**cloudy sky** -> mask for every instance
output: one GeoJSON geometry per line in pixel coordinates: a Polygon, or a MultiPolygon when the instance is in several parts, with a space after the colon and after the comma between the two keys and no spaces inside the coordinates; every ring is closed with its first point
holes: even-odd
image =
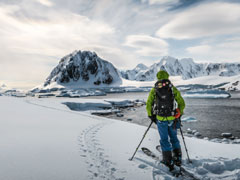
{"type": "Polygon", "coordinates": [[[10,0],[0,0],[0,84],[5,83],[10,86],[15,87],[28,88],[42,83],[57,64],[61,57],[75,50],[89,50],[94,51],[101,57],[111,62],[117,67],[121,69],[132,69],[139,63],[150,65],[157,61],[163,56],[169,55],[178,58],[189,57],[193,58],[196,62],[240,62],[240,0],[127,0],[10,0]]]}

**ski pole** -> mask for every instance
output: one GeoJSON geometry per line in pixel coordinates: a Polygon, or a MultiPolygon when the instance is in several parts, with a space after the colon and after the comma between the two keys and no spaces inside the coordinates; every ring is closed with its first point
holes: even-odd
{"type": "Polygon", "coordinates": [[[129,160],[132,161],[136,153],[142,142],[150,128],[153,122],[152,120],[149,126],[143,136],[143,137],[140,142],[135,151],[133,155],[129,160]]]}
{"type": "Polygon", "coordinates": [[[181,127],[180,125],[180,130],[182,138],[184,143],[185,148],[187,155],[189,164],[190,163],[192,163],[192,161],[190,160],[188,152],[185,141],[181,127]]]}

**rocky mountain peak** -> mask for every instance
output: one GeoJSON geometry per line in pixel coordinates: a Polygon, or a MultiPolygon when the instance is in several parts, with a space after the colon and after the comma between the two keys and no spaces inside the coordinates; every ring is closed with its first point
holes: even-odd
{"type": "Polygon", "coordinates": [[[164,65],[167,64],[173,64],[178,60],[176,58],[169,56],[165,56],[160,60],[160,64],[164,65]]]}
{"type": "Polygon", "coordinates": [[[134,69],[139,70],[146,70],[148,67],[145,65],[141,63],[137,65],[134,69]]]}
{"type": "Polygon", "coordinates": [[[72,53],[62,58],[57,66],[53,69],[51,73],[45,81],[44,86],[46,86],[54,82],[64,85],[71,84],[78,85],[80,86],[84,84],[101,85],[109,85],[113,83],[121,80],[118,71],[111,63],[104,60],[97,56],[96,52],[84,51],[79,50],[72,53]]]}

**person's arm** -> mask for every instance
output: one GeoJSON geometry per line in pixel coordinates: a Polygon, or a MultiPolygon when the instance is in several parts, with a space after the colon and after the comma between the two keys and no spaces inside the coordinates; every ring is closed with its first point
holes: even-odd
{"type": "Polygon", "coordinates": [[[184,114],[185,102],[181,95],[180,91],[178,91],[176,87],[173,87],[173,88],[175,99],[178,105],[178,107],[182,116],[183,112],[184,114]]]}
{"type": "Polygon", "coordinates": [[[152,106],[154,102],[155,98],[155,90],[156,89],[152,88],[149,94],[146,104],[146,108],[148,116],[152,116],[152,106]]]}

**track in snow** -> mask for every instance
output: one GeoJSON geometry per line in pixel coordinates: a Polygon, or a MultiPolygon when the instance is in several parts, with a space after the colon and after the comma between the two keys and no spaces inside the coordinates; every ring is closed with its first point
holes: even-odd
{"type": "Polygon", "coordinates": [[[65,111],[69,113],[72,113],[77,114],[82,116],[93,117],[98,120],[99,120],[99,123],[92,125],[89,126],[85,129],[81,133],[78,138],[78,143],[80,147],[80,151],[81,157],[83,157],[85,161],[88,165],[88,170],[90,174],[89,177],[91,179],[96,179],[117,180],[122,180],[125,178],[118,178],[116,177],[115,172],[117,171],[116,164],[112,162],[108,156],[104,151],[104,149],[101,144],[98,138],[97,133],[105,126],[112,123],[113,122],[103,122],[101,118],[96,117],[82,113],[78,113],[70,111],[47,106],[35,103],[28,100],[26,100],[27,103],[45,108],[54,110],[59,111],[65,111]]]}
{"type": "Polygon", "coordinates": [[[78,139],[79,141],[81,156],[85,158],[85,162],[89,165],[88,170],[90,174],[90,179],[97,179],[95,178],[112,180],[116,179],[120,180],[125,178],[117,178],[115,177],[115,173],[117,170],[115,167],[116,164],[112,162],[111,161],[108,156],[104,151],[98,138],[97,133],[106,125],[110,123],[108,122],[103,122],[99,123],[89,127],[82,132],[78,139]]]}

